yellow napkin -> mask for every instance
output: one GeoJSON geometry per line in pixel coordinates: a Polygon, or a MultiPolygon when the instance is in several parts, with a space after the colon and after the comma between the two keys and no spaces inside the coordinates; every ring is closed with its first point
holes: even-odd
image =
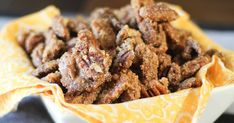
{"type": "Polygon", "coordinates": [[[170,5],[174,9],[179,13],[180,18],[172,23],[175,27],[187,30],[191,32],[193,37],[200,43],[203,49],[215,48],[224,53],[223,63],[219,58],[215,56],[212,58],[212,62],[201,68],[196,77],[201,80],[203,84],[200,88],[183,90],[178,92],[129,102],[117,104],[89,105],[79,104],[70,104],[65,102],[64,99],[63,93],[59,86],[38,79],[30,75],[30,73],[33,69],[29,59],[21,47],[17,44],[16,37],[17,32],[22,28],[33,28],[39,30],[47,29],[51,23],[51,19],[55,16],[60,14],[59,10],[52,6],[50,6],[41,11],[21,18],[11,22],[2,29],[0,33],[0,112],[0,116],[12,111],[22,98],[31,95],[39,95],[47,98],[51,100],[62,110],[69,110],[79,117],[89,122],[127,122],[129,121],[142,123],[143,122],[196,122],[201,115],[207,103],[209,97],[213,88],[217,86],[223,86],[234,82],[234,52],[224,50],[216,44],[206,37],[206,35],[189,19],[189,15],[177,6],[170,5]]]}

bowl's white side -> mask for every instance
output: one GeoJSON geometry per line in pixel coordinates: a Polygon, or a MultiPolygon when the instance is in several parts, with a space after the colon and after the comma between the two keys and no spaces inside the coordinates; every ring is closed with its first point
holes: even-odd
{"type": "MultiPolygon", "coordinates": [[[[225,113],[232,114],[233,116],[234,112],[234,103],[232,103],[232,105],[227,109],[225,113]]],[[[234,92],[233,93],[234,95],[234,92]]]]}
{"type": "Polygon", "coordinates": [[[222,87],[218,87],[213,90],[210,98],[204,112],[203,113],[199,121],[199,123],[211,123],[215,121],[234,101],[234,84],[230,85],[222,87]]]}
{"type": "Polygon", "coordinates": [[[78,117],[71,113],[73,112],[66,110],[62,110],[57,107],[59,106],[56,106],[54,102],[53,102],[49,99],[45,97],[42,97],[42,101],[44,104],[48,112],[52,118],[55,122],[56,123],[86,123],[85,121],[78,117]]]}

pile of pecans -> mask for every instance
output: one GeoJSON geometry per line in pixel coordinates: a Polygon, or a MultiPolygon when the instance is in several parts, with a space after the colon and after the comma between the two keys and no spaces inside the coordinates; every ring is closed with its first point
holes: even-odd
{"type": "Polygon", "coordinates": [[[204,52],[196,41],[192,38],[190,33],[184,30],[174,28],[170,23],[178,18],[178,14],[165,3],[156,3],[152,0],[131,0],[131,4],[119,9],[101,8],[95,10],[88,19],[80,17],[72,18],[65,18],[61,16],[55,17],[51,26],[45,31],[41,32],[33,30],[21,31],[18,37],[19,44],[23,47],[30,58],[35,68],[32,75],[48,82],[58,84],[63,90],[67,102],[74,103],[93,104],[117,103],[169,93],[188,88],[201,86],[202,83],[194,77],[197,72],[201,67],[210,62],[211,57],[216,51],[204,52]]]}

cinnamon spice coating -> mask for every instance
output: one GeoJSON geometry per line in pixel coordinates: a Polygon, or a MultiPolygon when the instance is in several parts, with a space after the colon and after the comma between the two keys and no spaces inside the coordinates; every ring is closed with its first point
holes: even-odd
{"type": "Polygon", "coordinates": [[[17,37],[19,43],[30,58],[35,69],[32,73],[33,76],[53,84],[58,84],[64,92],[65,101],[72,103],[91,104],[123,103],[123,102],[166,94],[178,91],[183,89],[199,87],[203,84],[195,77],[197,73],[202,67],[210,62],[212,55],[223,56],[216,50],[203,51],[198,42],[194,40],[190,32],[173,27],[170,23],[180,16],[165,3],[156,3],[152,0],[131,0],[131,4],[118,9],[104,8],[99,8],[93,11],[91,15],[87,18],[79,16],[71,19],[60,16],[56,16],[52,21],[51,25],[47,30],[39,31],[31,29],[20,31],[17,37]]]}

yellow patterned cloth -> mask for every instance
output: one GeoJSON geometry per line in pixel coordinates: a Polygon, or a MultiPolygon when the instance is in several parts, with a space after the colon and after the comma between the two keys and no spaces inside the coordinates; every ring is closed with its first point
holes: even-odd
{"type": "Polygon", "coordinates": [[[26,96],[33,95],[39,95],[47,98],[51,100],[62,110],[68,110],[70,111],[79,117],[89,122],[127,122],[129,121],[142,123],[143,122],[187,122],[196,122],[201,115],[211,94],[212,89],[217,86],[227,86],[233,82],[234,82],[234,52],[224,50],[216,44],[209,40],[205,35],[195,24],[190,21],[188,14],[178,7],[176,6],[170,6],[179,13],[180,18],[172,23],[175,27],[187,30],[191,32],[193,37],[200,43],[203,49],[215,48],[224,53],[223,63],[219,58],[215,56],[212,58],[212,62],[201,68],[196,77],[201,80],[203,84],[200,88],[183,90],[178,92],[129,102],[117,104],[89,105],[79,104],[70,104],[65,102],[64,99],[63,93],[59,86],[55,84],[51,84],[36,78],[30,75],[30,72],[34,69],[29,60],[26,54],[21,47],[17,44],[16,35],[19,29],[33,28],[39,30],[44,30],[48,28],[51,23],[51,19],[55,16],[60,14],[59,10],[52,6],[50,6],[41,11],[21,18],[11,22],[2,29],[0,33],[0,112],[0,117],[13,110],[20,100],[26,96]]]}

